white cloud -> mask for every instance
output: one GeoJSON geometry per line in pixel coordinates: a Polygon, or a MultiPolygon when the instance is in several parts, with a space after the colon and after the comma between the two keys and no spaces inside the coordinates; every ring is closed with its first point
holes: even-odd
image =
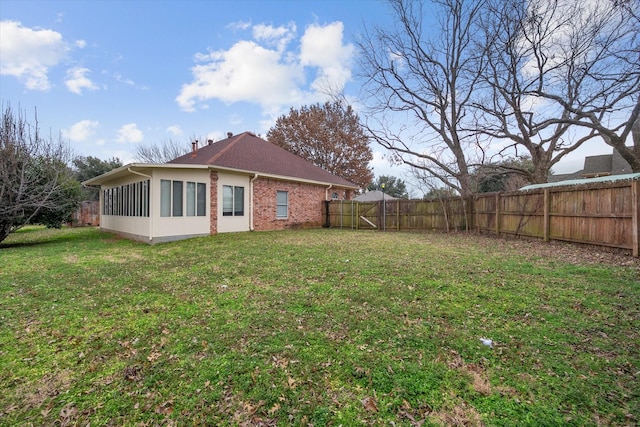
{"type": "Polygon", "coordinates": [[[228,117],[228,120],[230,124],[235,126],[239,125],[243,123],[243,118],[241,115],[237,114],[233,114],[228,117]]]}
{"type": "Polygon", "coordinates": [[[282,55],[277,51],[264,48],[252,41],[240,41],[226,51],[218,51],[205,55],[198,55],[197,59],[210,62],[194,66],[191,70],[195,81],[184,85],[176,100],[181,108],[188,111],[195,110],[196,102],[211,99],[218,99],[228,103],[243,101],[253,102],[265,106],[287,102],[301,97],[298,85],[305,80],[301,68],[282,62],[282,55]]]}
{"type": "Polygon", "coordinates": [[[133,80],[126,78],[124,78],[121,74],[117,73],[112,76],[116,79],[117,82],[132,86],[135,86],[135,82],[133,80]]]}
{"type": "Polygon", "coordinates": [[[63,137],[67,138],[71,141],[78,142],[83,142],[88,140],[95,132],[95,131],[99,126],[99,121],[83,120],[78,122],[73,125],[68,129],[62,131],[63,137]]]}
{"type": "Polygon", "coordinates": [[[50,68],[59,64],[64,58],[69,49],[61,34],[52,30],[27,28],[22,26],[21,22],[6,20],[0,22],[0,56],[2,60],[0,64],[0,74],[16,76],[28,89],[45,91],[49,89],[51,85],[47,75],[50,68]]]}
{"type": "Polygon", "coordinates": [[[265,116],[278,117],[291,106],[314,102],[325,99],[329,88],[341,92],[351,75],[350,68],[355,49],[351,44],[343,45],[343,24],[338,22],[325,25],[310,25],[300,40],[301,45],[299,54],[287,47],[295,37],[295,22],[279,27],[259,24],[252,27],[253,40],[241,40],[228,49],[195,54],[194,59],[197,64],[191,69],[193,80],[183,85],[175,101],[183,110],[190,111],[207,108],[206,101],[213,99],[228,103],[248,102],[260,105],[265,116]],[[313,83],[309,86],[306,74],[312,75],[313,83]]]}
{"type": "Polygon", "coordinates": [[[251,22],[249,21],[237,21],[231,23],[227,25],[227,28],[229,28],[235,31],[236,30],[246,30],[250,28],[251,26],[251,22]]]}
{"type": "Polygon", "coordinates": [[[355,50],[352,44],[343,45],[343,22],[335,22],[325,26],[313,24],[307,28],[301,39],[301,46],[300,61],[303,66],[318,67],[317,77],[311,86],[317,91],[322,91],[327,89],[342,90],[347,82],[351,77],[351,63],[355,50]]]}
{"type": "Polygon", "coordinates": [[[76,94],[81,95],[83,89],[92,90],[97,90],[98,86],[93,83],[86,75],[90,70],[86,68],[76,67],[67,70],[65,84],[70,91],[76,94]]]}
{"type": "Polygon", "coordinates": [[[295,23],[291,22],[286,26],[274,27],[270,25],[259,24],[253,27],[253,37],[258,41],[264,41],[267,45],[276,47],[278,52],[283,52],[289,42],[295,38],[296,27],[295,23]]]}
{"type": "Polygon", "coordinates": [[[183,135],[183,131],[180,126],[176,125],[172,125],[167,128],[166,131],[175,137],[183,135]]]}
{"type": "Polygon", "coordinates": [[[82,49],[86,47],[87,44],[86,41],[82,40],[76,40],[74,44],[75,44],[75,46],[82,49]]]}
{"type": "Polygon", "coordinates": [[[122,126],[118,131],[118,135],[116,141],[119,143],[138,143],[142,141],[144,136],[142,131],[138,129],[136,123],[131,123],[122,126]]]}

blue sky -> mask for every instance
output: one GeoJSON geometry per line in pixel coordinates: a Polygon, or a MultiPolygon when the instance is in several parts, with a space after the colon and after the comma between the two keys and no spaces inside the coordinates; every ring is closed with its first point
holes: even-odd
{"type": "MultiPolygon", "coordinates": [[[[126,163],[133,161],[136,144],[155,144],[170,139],[188,144],[193,138],[220,140],[229,132],[251,131],[264,136],[276,118],[294,108],[327,100],[327,92],[337,89],[353,100],[356,111],[359,88],[355,42],[366,26],[391,25],[388,6],[379,0],[265,1],[236,0],[186,1],[28,1],[0,0],[0,98],[26,111],[30,120],[36,107],[41,130],[56,136],[59,131],[77,154],[105,159],[116,156],[126,163]]],[[[389,164],[381,147],[372,145],[374,173],[408,178],[404,169],[389,164]]],[[[584,154],[608,154],[612,151],[602,143],[580,151],[555,171],[561,172],[581,169],[584,154]]]]}

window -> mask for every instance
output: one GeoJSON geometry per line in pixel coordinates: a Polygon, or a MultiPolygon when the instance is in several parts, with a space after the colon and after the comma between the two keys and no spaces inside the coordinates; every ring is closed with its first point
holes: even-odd
{"type": "Polygon", "coordinates": [[[288,191],[277,191],[277,203],[276,218],[288,218],[288,191]]]}
{"type": "Polygon", "coordinates": [[[195,182],[187,182],[187,191],[186,195],[187,211],[187,216],[195,216],[196,198],[196,186],[195,182]]]}
{"type": "Polygon", "coordinates": [[[149,191],[150,181],[148,180],[142,182],[142,216],[144,217],[148,217],[149,215],[149,203],[150,201],[149,196],[150,198],[149,191]]]}
{"type": "Polygon", "coordinates": [[[206,216],[206,183],[197,183],[196,202],[197,202],[196,209],[197,216],[206,216]]]}
{"type": "Polygon", "coordinates": [[[229,186],[225,185],[223,188],[223,216],[244,216],[244,187],[234,186],[229,186]]]}
{"type": "Polygon", "coordinates": [[[136,216],[149,217],[149,191],[150,181],[146,180],[107,189],[103,191],[103,202],[102,211],[104,215],[117,216],[136,216]]]}
{"type": "Polygon", "coordinates": [[[186,212],[187,216],[206,216],[206,183],[187,182],[186,203],[187,203],[186,212]]]}
{"type": "Polygon", "coordinates": [[[171,216],[171,181],[167,180],[161,180],[161,202],[160,215],[163,217],[167,217],[171,216]]]}
{"type": "MultiPolygon", "coordinates": [[[[177,217],[185,215],[185,199],[186,201],[186,216],[206,216],[206,183],[186,182],[186,192],[183,181],[161,180],[161,198],[160,202],[161,208],[161,217],[168,217],[172,216],[177,217]]],[[[143,196],[147,201],[149,197],[148,188],[144,187],[142,189],[143,196]]]]}
{"type": "Polygon", "coordinates": [[[183,181],[173,181],[172,184],[172,216],[183,216],[183,181]]]}

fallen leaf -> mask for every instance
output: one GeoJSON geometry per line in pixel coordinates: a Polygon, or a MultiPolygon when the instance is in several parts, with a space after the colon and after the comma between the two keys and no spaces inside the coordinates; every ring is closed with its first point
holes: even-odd
{"type": "Polygon", "coordinates": [[[271,416],[273,416],[281,407],[281,405],[277,403],[272,407],[272,408],[268,410],[268,414],[271,416]]]}
{"type": "Polygon", "coordinates": [[[62,408],[60,412],[60,418],[64,419],[68,419],[71,418],[77,414],[78,412],[77,408],[76,408],[74,403],[69,403],[62,408]]]}
{"type": "Polygon", "coordinates": [[[163,354],[154,350],[147,358],[147,360],[151,362],[155,361],[163,354]]]}
{"type": "Polygon", "coordinates": [[[172,407],[173,401],[171,400],[167,401],[166,401],[161,404],[157,406],[156,405],[155,412],[158,414],[167,415],[171,415],[173,412],[173,405],[172,407]]]}
{"type": "Polygon", "coordinates": [[[293,389],[295,389],[296,385],[297,385],[295,379],[291,378],[293,377],[288,377],[287,383],[288,381],[288,386],[293,389]]]}
{"type": "Polygon", "coordinates": [[[364,405],[365,410],[372,412],[378,412],[377,403],[374,397],[365,397],[362,401],[363,407],[364,405]]]}

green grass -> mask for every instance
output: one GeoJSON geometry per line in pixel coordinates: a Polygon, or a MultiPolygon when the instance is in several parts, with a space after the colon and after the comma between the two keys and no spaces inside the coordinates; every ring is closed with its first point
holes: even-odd
{"type": "Polygon", "coordinates": [[[344,425],[496,425],[635,425],[640,419],[640,281],[637,268],[575,263],[518,251],[522,246],[498,239],[464,235],[418,234],[316,230],[228,234],[152,246],[123,240],[95,229],[49,230],[30,227],[9,236],[0,249],[0,425],[344,425]],[[481,344],[481,336],[495,340],[493,349],[481,344]]]}

